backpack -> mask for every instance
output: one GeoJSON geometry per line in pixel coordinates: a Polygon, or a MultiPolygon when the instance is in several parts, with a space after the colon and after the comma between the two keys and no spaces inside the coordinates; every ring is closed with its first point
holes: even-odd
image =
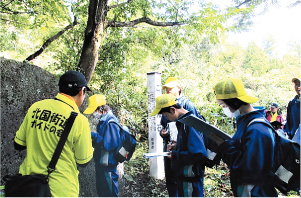
{"type": "Polygon", "coordinates": [[[300,146],[298,143],[291,140],[287,138],[283,135],[275,130],[272,126],[267,120],[258,118],[251,121],[248,125],[248,128],[251,124],[258,123],[262,123],[269,127],[274,132],[275,136],[275,148],[274,155],[273,170],[268,175],[271,176],[270,180],[277,189],[284,194],[292,190],[293,191],[299,192],[300,188],[300,146]]]}
{"type": "Polygon", "coordinates": [[[116,161],[121,163],[125,161],[125,160],[128,161],[130,160],[132,156],[135,151],[135,149],[137,142],[134,135],[130,133],[128,127],[124,126],[122,126],[118,123],[113,120],[111,120],[107,122],[110,123],[114,123],[118,125],[120,129],[120,135],[121,143],[113,155],[116,161]]]}

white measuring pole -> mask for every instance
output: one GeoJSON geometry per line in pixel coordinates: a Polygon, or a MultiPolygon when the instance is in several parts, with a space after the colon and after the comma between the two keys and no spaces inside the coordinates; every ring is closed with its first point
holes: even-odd
{"type": "MultiPolygon", "coordinates": [[[[163,142],[162,138],[159,133],[160,130],[161,132],[162,127],[160,123],[161,117],[161,115],[151,116],[150,114],[155,108],[155,98],[161,95],[162,90],[161,85],[161,73],[157,72],[149,72],[147,74],[148,96],[148,116],[149,138],[149,152],[152,153],[159,152],[163,152],[163,142]]],[[[149,159],[150,167],[150,175],[156,179],[164,179],[164,165],[163,156],[159,156],[161,157],[154,157],[149,159]]]]}

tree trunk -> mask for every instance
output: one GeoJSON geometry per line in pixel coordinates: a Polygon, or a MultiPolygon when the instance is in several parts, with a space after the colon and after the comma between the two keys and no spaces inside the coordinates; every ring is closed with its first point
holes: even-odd
{"type": "Polygon", "coordinates": [[[87,25],[85,32],[85,37],[81,55],[80,60],[78,66],[78,70],[83,73],[86,78],[87,82],[89,83],[91,79],[93,73],[98,59],[99,48],[104,36],[104,29],[106,21],[107,11],[108,7],[107,6],[107,0],[90,0],[89,7],[89,15],[87,25]]]}
{"type": "Polygon", "coordinates": [[[108,0],[89,0],[89,13],[87,25],[85,32],[85,37],[81,55],[77,69],[79,71],[85,75],[88,84],[91,79],[93,74],[98,60],[99,50],[101,44],[104,38],[104,29],[111,27],[111,28],[118,27],[134,27],[140,23],[145,23],[149,24],[153,26],[165,26],[163,27],[172,26],[177,26],[186,24],[186,22],[159,22],[153,21],[147,17],[143,17],[139,19],[136,19],[132,21],[125,22],[107,21],[107,14],[108,10],[121,6],[125,6],[127,4],[131,4],[132,0],[109,7],[108,5],[108,0]]]}

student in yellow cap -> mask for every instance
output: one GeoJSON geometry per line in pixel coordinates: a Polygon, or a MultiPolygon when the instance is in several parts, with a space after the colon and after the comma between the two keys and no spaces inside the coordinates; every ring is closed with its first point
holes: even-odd
{"type": "Polygon", "coordinates": [[[27,149],[27,154],[23,162],[20,167],[19,173],[23,175],[40,174],[47,175],[47,168],[58,143],[66,122],[72,110],[78,113],[59,158],[54,171],[49,175],[49,186],[53,197],[79,197],[78,165],[84,167],[92,158],[93,152],[90,129],[88,120],[84,115],[80,114],[79,108],[84,100],[86,91],[91,91],[87,84],[84,75],[76,71],[68,71],[60,77],[59,84],[59,94],[53,99],[48,99],[36,102],[29,109],[20,127],[15,136],[14,143],[17,150],[27,149]]]}
{"type": "Polygon", "coordinates": [[[154,116],[157,114],[161,114],[169,120],[172,121],[176,121],[176,125],[178,130],[177,144],[173,146],[168,144],[167,150],[170,152],[168,157],[172,163],[172,172],[174,173],[177,186],[177,195],[180,197],[203,197],[203,189],[204,163],[207,157],[206,147],[205,149],[203,134],[191,127],[185,125],[179,122],[177,122],[178,118],[186,114],[192,114],[192,112],[185,109],[179,104],[176,101],[176,97],[171,94],[164,94],[156,98],[156,106],[150,115],[154,116]]]}
{"type": "Polygon", "coordinates": [[[271,169],[272,171],[274,153],[275,135],[270,128],[263,123],[258,122],[248,126],[251,121],[256,118],[265,119],[265,113],[264,109],[259,110],[255,110],[251,104],[256,102],[258,99],[246,93],[242,82],[240,79],[232,78],[228,78],[219,82],[214,86],[214,90],[218,104],[223,107],[223,111],[227,116],[236,118],[237,124],[237,130],[231,140],[224,141],[222,140],[218,141],[219,146],[217,158],[221,157],[223,161],[227,164],[230,170],[230,179],[232,190],[235,196],[247,197],[252,196],[259,197],[263,196],[272,197],[276,197],[277,193],[268,174],[271,169]]]}
{"type": "Polygon", "coordinates": [[[90,97],[88,102],[88,106],[84,113],[85,114],[91,114],[99,120],[96,128],[97,132],[91,132],[92,142],[94,149],[94,153],[93,157],[95,162],[96,178],[96,185],[97,193],[99,197],[118,197],[118,182],[119,174],[117,168],[118,162],[114,159],[113,154],[118,147],[120,143],[120,130],[119,126],[114,123],[108,122],[111,121],[119,122],[117,118],[110,109],[109,105],[106,105],[105,96],[97,94],[90,97]]]}
{"type": "Polygon", "coordinates": [[[300,96],[301,92],[300,81],[300,76],[293,78],[292,81],[294,84],[294,88],[297,94],[288,104],[287,111],[287,121],[284,127],[285,134],[286,133],[289,137],[289,139],[292,139],[300,125],[300,96]]]}
{"type": "MultiPolygon", "coordinates": [[[[173,77],[169,77],[166,81],[164,85],[162,86],[162,90],[166,92],[167,94],[171,94],[176,97],[176,100],[179,105],[185,109],[190,111],[194,114],[198,116],[197,110],[194,104],[186,97],[182,94],[182,92],[180,84],[177,78],[173,77]]],[[[176,141],[174,137],[176,137],[177,131],[172,131],[177,129],[173,126],[175,122],[172,122],[166,119],[166,117],[162,116],[161,121],[162,129],[160,132],[160,136],[163,138],[164,142],[164,151],[166,151],[167,147],[168,144],[172,144],[175,145],[176,141]]],[[[165,157],[164,158],[165,177],[166,179],[166,186],[170,197],[177,197],[177,185],[175,179],[175,173],[172,171],[171,166],[171,162],[169,158],[165,157]]]]}

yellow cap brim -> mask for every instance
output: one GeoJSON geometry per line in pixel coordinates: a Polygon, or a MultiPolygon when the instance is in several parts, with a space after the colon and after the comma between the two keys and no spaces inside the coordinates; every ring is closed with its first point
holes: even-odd
{"type": "Polygon", "coordinates": [[[167,88],[172,88],[178,86],[180,86],[178,82],[174,81],[171,82],[166,84],[162,86],[162,89],[167,88]]]}
{"type": "Polygon", "coordinates": [[[96,110],[98,106],[91,106],[89,107],[82,113],[87,114],[91,114],[96,110]]]}
{"type": "Polygon", "coordinates": [[[96,94],[94,95],[89,97],[88,104],[88,105],[87,109],[82,113],[87,114],[92,114],[97,108],[98,107],[106,104],[105,97],[105,96],[100,94],[96,94]]]}
{"type": "Polygon", "coordinates": [[[163,108],[169,107],[175,104],[176,104],[176,97],[171,94],[163,94],[157,97],[156,98],[156,106],[155,108],[150,115],[153,116],[157,115],[161,110],[163,108]]]}
{"type": "Polygon", "coordinates": [[[236,97],[242,101],[247,103],[250,104],[254,103],[258,101],[258,98],[248,95],[243,95],[245,96],[236,97]]]}
{"type": "Polygon", "coordinates": [[[153,116],[157,115],[160,111],[162,109],[154,109],[151,113],[150,115],[153,116]]]}

